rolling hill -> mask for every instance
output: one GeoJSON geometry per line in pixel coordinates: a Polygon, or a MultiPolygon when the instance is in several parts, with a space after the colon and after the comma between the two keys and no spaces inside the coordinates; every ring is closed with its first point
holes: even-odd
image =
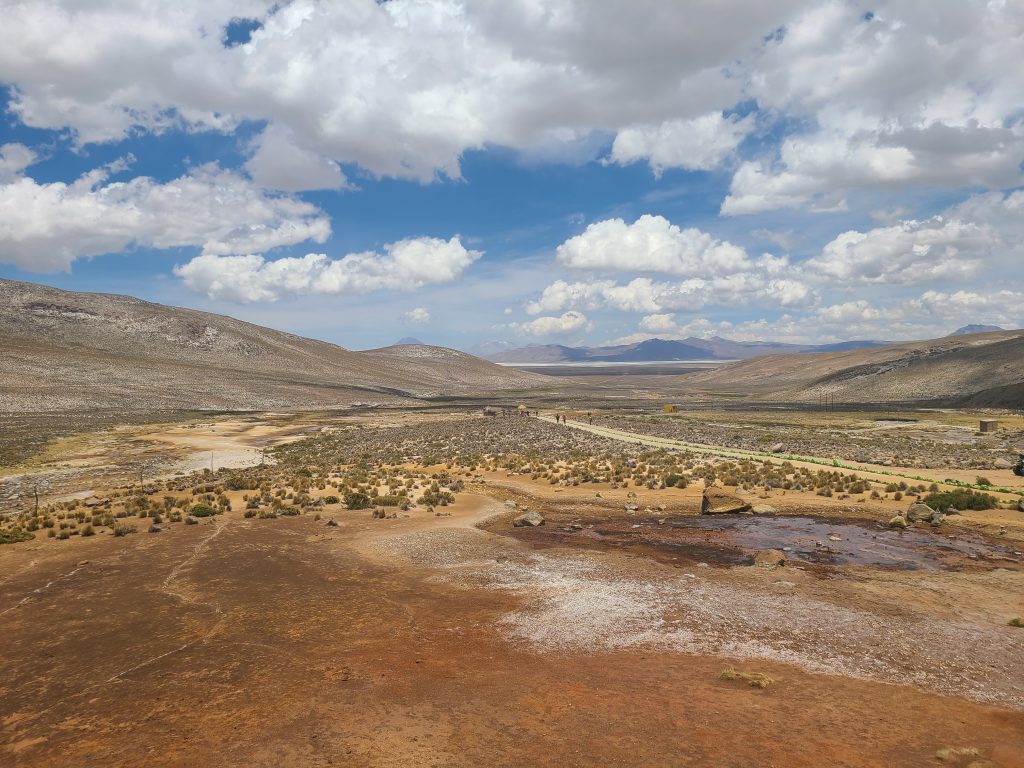
{"type": "Polygon", "coordinates": [[[825,397],[832,398],[838,403],[929,402],[1000,407],[1024,408],[1024,331],[1001,331],[945,337],[941,339],[890,345],[876,348],[812,354],[763,356],[686,376],[687,386],[700,390],[737,393],[771,401],[816,402],[825,397]]]}
{"type": "Polygon", "coordinates": [[[534,386],[545,378],[511,369],[453,350],[422,345],[402,345],[362,353],[218,315],[146,302],[127,296],[71,292],[29,283],[0,280],[0,412],[38,412],[114,408],[129,410],[315,408],[508,391],[534,386]]]}

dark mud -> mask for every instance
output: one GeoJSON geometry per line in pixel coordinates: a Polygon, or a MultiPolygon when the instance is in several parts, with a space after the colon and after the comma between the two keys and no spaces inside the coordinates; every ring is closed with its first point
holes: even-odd
{"type": "Polygon", "coordinates": [[[855,565],[889,569],[922,570],[990,570],[997,567],[1016,569],[1024,566],[1024,557],[1012,547],[978,534],[916,526],[904,531],[891,529],[873,521],[832,519],[814,516],[755,516],[738,515],[715,517],[670,517],[657,520],[620,517],[597,520],[580,519],[568,524],[551,524],[535,529],[508,529],[506,523],[495,530],[539,546],[561,546],[624,551],[653,558],[663,562],[704,563],[721,566],[751,565],[758,550],[782,550],[789,559],[824,568],[855,565]]]}

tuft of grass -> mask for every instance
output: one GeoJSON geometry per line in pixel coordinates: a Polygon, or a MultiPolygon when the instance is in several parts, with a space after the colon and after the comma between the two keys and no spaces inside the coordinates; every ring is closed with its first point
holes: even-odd
{"type": "Polygon", "coordinates": [[[741,680],[747,683],[751,687],[759,689],[764,689],[770,686],[774,680],[763,673],[757,672],[747,672],[739,671],[729,668],[720,673],[719,677],[723,680],[741,680]]]}
{"type": "Polygon", "coordinates": [[[1008,625],[1013,627],[1024,628],[1024,618],[1019,617],[1015,617],[1008,622],[1008,625]]]}

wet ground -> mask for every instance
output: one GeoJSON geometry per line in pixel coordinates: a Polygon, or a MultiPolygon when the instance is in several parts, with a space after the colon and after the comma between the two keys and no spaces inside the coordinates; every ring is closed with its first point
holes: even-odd
{"type": "Polygon", "coordinates": [[[1014,569],[1024,566],[1021,550],[979,534],[916,526],[904,531],[891,529],[874,521],[844,520],[815,516],[758,516],[732,515],[646,519],[626,517],[575,520],[565,524],[555,523],[532,529],[497,526],[494,530],[540,546],[564,546],[594,549],[625,550],[664,562],[697,563],[725,566],[752,564],[757,551],[770,549],[783,551],[788,558],[812,566],[843,566],[854,565],[905,570],[988,570],[998,567],[1014,569]]]}

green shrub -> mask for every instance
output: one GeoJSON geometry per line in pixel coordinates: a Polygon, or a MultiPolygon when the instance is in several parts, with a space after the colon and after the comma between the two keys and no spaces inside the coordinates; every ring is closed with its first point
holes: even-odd
{"type": "Polygon", "coordinates": [[[324,503],[330,505],[334,504],[338,504],[340,501],[339,497],[335,495],[329,495],[323,498],[324,503]]]}
{"type": "Polygon", "coordinates": [[[344,495],[344,499],[346,507],[351,510],[365,509],[372,507],[372,502],[369,496],[365,493],[358,491],[347,490],[344,495]]]}
{"type": "Polygon", "coordinates": [[[997,504],[997,500],[989,494],[977,492],[961,488],[929,494],[923,502],[933,509],[944,512],[951,508],[959,510],[985,510],[995,508],[997,504]]]}
{"type": "Polygon", "coordinates": [[[35,538],[31,532],[23,530],[19,528],[15,528],[5,531],[0,531],[0,544],[5,544],[14,543],[31,540],[35,538]]]}
{"type": "Polygon", "coordinates": [[[122,537],[131,533],[134,533],[136,530],[135,526],[129,525],[116,525],[113,529],[114,536],[118,537],[122,537]]]}
{"type": "Polygon", "coordinates": [[[217,509],[207,504],[195,504],[188,513],[193,517],[211,517],[220,513],[217,509]]]}

